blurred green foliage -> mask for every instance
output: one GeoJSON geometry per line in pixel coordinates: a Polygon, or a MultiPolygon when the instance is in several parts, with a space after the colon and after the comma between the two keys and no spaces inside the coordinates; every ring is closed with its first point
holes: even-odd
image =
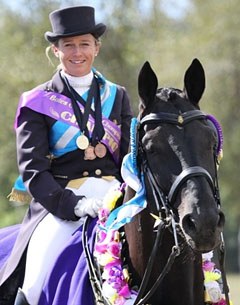
{"type": "Polygon", "coordinates": [[[240,7],[237,0],[214,0],[210,1],[190,0],[186,9],[178,18],[172,18],[170,12],[163,8],[166,1],[156,0],[145,1],[141,0],[89,1],[69,1],[37,0],[19,1],[10,7],[6,1],[0,0],[1,9],[0,14],[0,28],[1,32],[0,47],[0,101],[1,105],[0,118],[1,127],[0,140],[1,149],[0,154],[0,228],[21,221],[26,206],[17,207],[10,205],[7,199],[17,174],[15,143],[15,136],[13,128],[14,117],[19,97],[21,93],[50,78],[56,69],[49,64],[45,54],[45,49],[48,45],[43,36],[44,32],[51,29],[48,18],[49,12],[62,6],[88,4],[96,7],[97,11],[96,15],[98,22],[102,21],[108,25],[108,30],[102,40],[101,55],[97,57],[95,66],[109,79],[125,86],[128,90],[136,115],[138,107],[137,80],[139,70],[147,59],[159,77],[159,87],[170,86],[179,88],[183,87],[183,74],[194,57],[199,58],[205,69],[207,80],[207,88],[201,103],[201,107],[204,111],[215,115],[221,123],[224,133],[224,156],[219,171],[220,184],[223,210],[226,214],[226,222],[225,237],[228,251],[227,265],[230,270],[236,271],[238,262],[237,243],[237,233],[240,226],[239,189],[239,175],[238,168],[240,141],[240,109],[239,105],[240,89],[240,38],[239,34],[240,22],[240,7]]]}

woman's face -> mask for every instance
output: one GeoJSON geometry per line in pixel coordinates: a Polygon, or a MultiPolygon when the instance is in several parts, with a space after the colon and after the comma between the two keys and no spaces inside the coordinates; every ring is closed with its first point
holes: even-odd
{"type": "Polygon", "coordinates": [[[62,68],[66,73],[73,76],[78,76],[76,77],[87,75],[91,70],[95,57],[98,53],[100,48],[100,43],[96,41],[92,34],[86,34],[72,37],[60,38],[57,45],[53,45],[52,48],[55,56],[59,58],[62,68]]]}

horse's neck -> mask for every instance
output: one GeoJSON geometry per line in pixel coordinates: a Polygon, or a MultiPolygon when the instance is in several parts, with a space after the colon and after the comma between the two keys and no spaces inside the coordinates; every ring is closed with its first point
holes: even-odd
{"type": "MultiPolygon", "coordinates": [[[[179,240],[182,248],[180,256],[176,258],[174,263],[169,272],[161,283],[150,303],[154,305],[203,305],[203,281],[201,263],[201,255],[195,255],[186,245],[184,240],[179,240]]],[[[132,274],[134,283],[139,285],[148,264],[156,236],[153,226],[154,220],[149,217],[149,211],[146,209],[140,214],[136,216],[134,221],[126,226],[125,227],[126,237],[129,248],[130,270],[132,274]]],[[[165,266],[170,255],[174,244],[174,239],[172,233],[167,228],[163,235],[162,242],[156,255],[148,286],[148,289],[150,289],[165,266]]]]}
{"type": "Polygon", "coordinates": [[[128,248],[130,265],[131,271],[133,274],[133,279],[139,283],[140,279],[142,278],[146,268],[153,244],[154,240],[153,232],[153,219],[150,224],[149,219],[146,223],[145,217],[141,217],[146,213],[145,209],[141,214],[136,215],[133,221],[125,226],[126,239],[128,244],[128,248]]]}

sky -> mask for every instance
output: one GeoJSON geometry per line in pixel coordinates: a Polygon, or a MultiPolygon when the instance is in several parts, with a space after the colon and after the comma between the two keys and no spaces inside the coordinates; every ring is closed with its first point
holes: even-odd
{"type": "Polygon", "coordinates": [[[189,7],[190,5],[191,0],[162,0],[162,4],[161,6],[162,8],[169,17],[176,18],[181,18],[189,7]]]}
{"type": "MultiPolygon", "coordinates": [[[[191,0],[162,0],[162,8],[166,13],[169,17],[176,18],[181,18],[189,7],[191,0]]],[[[19,4],[20,0],[3,0],[3,2],[4,2],[14,9],[19,8],[17,9],[21,9],[21,7],[19,4]]],[[[83,0],[82,2],[81,0],[81,5],[91,5],[97,8],[97,0],[83,0]]],[[[149,1],[144,1],[144,5],[148,5],[149,1]]]]}

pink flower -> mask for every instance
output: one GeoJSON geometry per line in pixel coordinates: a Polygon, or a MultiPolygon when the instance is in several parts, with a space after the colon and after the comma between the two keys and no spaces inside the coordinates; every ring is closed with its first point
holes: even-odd
{"type": "Polygon", "coordinates": [[[120,256],[121,250],[121,244],[116,242],[111,242],[108,246],[108,251],[114,258],[118,258],[120,256]]]}
{"type": "Polygon", "coordinates": [[[131,292],[128,286],[128,284],[125,284],[119,292],[119,295],[125,297],[123,298],[127,298],[131,297],[131,292]]]}
{"type": "Polygon", "coordinates": [[[106,265],[104,269],[107,270],[107,269],[111,269],[113,267],[120,269],[121,269],[121,260],[118,258],[110,262],[106,265]]]}
{"type": "Polygon", "coordinates": [[[99,230],[98,235],[98,243],[100,243],[104,241],[107,235],[107,233],[105,231],[101,230],[99,230]]]}
{"type": "Polygon", "coordinates": [[[107,250],[107,244],[101,243],[96,243],[95,247],[95,251],[98,253],[101,253],[102,254],[106,252],[107,250]]]}
{"type": "Polygon", "coordinates": [[[226,305],[226,300],[222,299],[218,302],[213,304],[216,305],[226,305]]]}
{"type": "Polygon", "coordinates": [[[203,264],[203,270],[206,271],[212,271],[214,268],[215,264],[213,262],[209,261],[205,261],[203,264]]]}
{"type": "Polygon", "coordinates": [[[98,222],[102,224],[104,224],[104,223],[106,220],[109,214],[109,210],[105,208],[101,208],[98,213],[98,218],[99,218],[98,222]]]}

